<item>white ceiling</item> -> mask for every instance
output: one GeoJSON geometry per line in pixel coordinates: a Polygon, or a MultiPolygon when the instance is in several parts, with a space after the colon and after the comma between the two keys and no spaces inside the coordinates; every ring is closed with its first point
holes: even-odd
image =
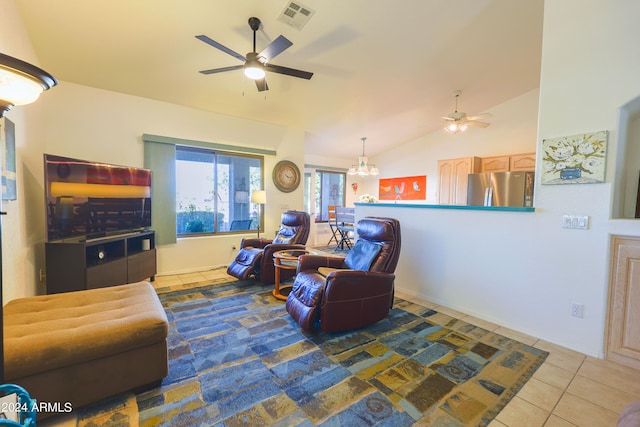
{"type": "MultiPolygon", "coordinates": [[[[289,1],[283,0],[54,0],[22,0],[17,3],[42,67],[60,80],[304,130],[308,132],[305,153],[355,158],[362,150],[361,137],[367,136],[366,151],[371,156],[442,127],[442,117],[454,110],[453,91],[463,89],[458,109],[474,115],[539,86],[541,58],[543,0],[305,0],[300,2],[316,12],[301,31],[276,20],[289,1]],[[243,78],[242,70],[204,76],[199,70],[242,64],[237,59],[194,38],[201,33],[243,55],[252,50],[252,32],[247,22],[250,16],[259,17],[263,24],[257,35],[258,53],[281,33],[294,45],[272,60],[273,64],[314,72],[311,81],[272,73],[266,75],[270,91],[258,92],[254,83],[243,78]]],[[[468,131],[483,132],[478,127],[468,131]]]]}

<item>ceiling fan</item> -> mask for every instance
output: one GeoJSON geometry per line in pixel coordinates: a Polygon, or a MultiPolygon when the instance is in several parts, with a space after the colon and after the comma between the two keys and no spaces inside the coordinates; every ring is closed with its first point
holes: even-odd
{"type": "Polygon", "coordinates": [[[455,111],[442,118],[445,120],[445,130],[450,133],[457,133],[466,130],[467,126],[473,126],[485,128],[491,124],[479,121],[478,120],[493,116],[489,113],[485,113],[469,116],[464,112],[458,112],[458,99],[461,93],[461,89],[454,92],[455,102],[455,111]]]}
{"type": "Polygon", "coordinates": [[[269,89],[265,77],[265,71],[301,78],[309,80],[313,75],[313,73],[271,64],[268,62],[294,44],[285,37],[281,35],[259,53],[256,52],[256,33],[261,24],[260,18],[252,17],[247,21],[253,33],[253,51],[248,53],[244,56],[234,51],[204,35],[197,35],[196,38],[224,52],[243,62],[243,65],[239,65],[199,71],[203,74],[212,74],[240,69],[244,69],[245,75],[251,79],[255,80],[258,91],[264,91],[269,89]]]}

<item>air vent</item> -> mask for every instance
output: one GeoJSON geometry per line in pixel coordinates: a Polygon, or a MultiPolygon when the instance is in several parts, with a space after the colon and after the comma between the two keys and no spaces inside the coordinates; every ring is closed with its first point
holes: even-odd
{"type": "Polygon", "coordinates": [[[277,20],[286,24],[298,30],[302,29],[313,15],[315,11],[304,5],[298,2],[288,2],[277,20]]]}

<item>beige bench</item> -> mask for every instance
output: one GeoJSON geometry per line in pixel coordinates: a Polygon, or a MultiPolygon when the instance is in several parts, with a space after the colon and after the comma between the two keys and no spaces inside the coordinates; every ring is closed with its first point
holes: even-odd
{"type": "MultiPolygon", "coordinates": [[[[159,382],[168,372],[167,342],[168,326],[167,317],[154,289],[148,281],[118,286],[67,293],[23,298],[11,301],[4,308],[5,346],[5,382],[22,385],[37,402],[69,402],[75,408],[130,390],[159,382]]],[[[48,414],[38,414],[39,418],[48,414]]]]}

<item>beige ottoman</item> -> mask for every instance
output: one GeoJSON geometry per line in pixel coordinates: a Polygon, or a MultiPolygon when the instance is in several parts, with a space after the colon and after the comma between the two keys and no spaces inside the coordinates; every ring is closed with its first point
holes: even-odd
{"type": "MultiPolygon", "coordinates": [[[[133,389],[159,382],[168,372],[167,342],[168,324],[165,312],[151,284],[146,281],[130,284],[90,290],[25,298],[10,301],[4,308],[5,382],[21,385],[39,402],[71,402],[73,409],[133,389]]],[[[38,414],[39,418],[54,414],[38,414]]]]}

